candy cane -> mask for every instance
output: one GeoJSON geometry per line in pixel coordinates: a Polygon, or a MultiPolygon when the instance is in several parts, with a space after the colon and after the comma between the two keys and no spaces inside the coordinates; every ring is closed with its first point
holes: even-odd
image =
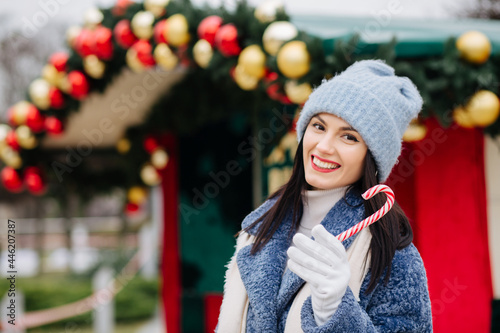
{"type": "Polygon", "coordinates": [[[387,200],[383,207],[373,214],[349,229],[336,236],[341,242],[348,238],[354,235],[363,229],[372,224],[378,220],[386,214],[392,207],[394,203],[395,196],[391,188],[386,185],[377,185],[372,187],[362,194],[363,199],[367,200],[371,198],[376,194],[380,192],[384,192],[387,196],[387,200]]]}

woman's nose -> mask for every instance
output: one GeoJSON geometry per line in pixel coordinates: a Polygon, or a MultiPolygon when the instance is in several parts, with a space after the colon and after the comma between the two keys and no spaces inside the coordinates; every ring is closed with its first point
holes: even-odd
{"type": "Polygon", "coordinates": [[[319,151],[325,154],[332,155],[335,151],[335,149],[333,139],[326,136],[325,136],[318,142],[317,147],[318,151],[319,151]]]}

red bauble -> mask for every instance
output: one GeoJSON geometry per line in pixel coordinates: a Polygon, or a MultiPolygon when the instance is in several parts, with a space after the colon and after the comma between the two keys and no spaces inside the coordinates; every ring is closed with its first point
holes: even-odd
{"type": "Polygon", "coordinates": [[[127,214],[131,214],[136,213],[139,209],[139,205],[138,205],[135,203],[129,202],[126,204],[125,211],[127,214]]]}
{"type": "Polygon", "coordinates": [[[44,193],[46,189],[46,184],[42,176],[42,171],[37,167],[27,167],[24,172],[24,182],[28,191],[35,195],[40,195],[44,193]]]}
{"type": "Polygon", "coordinates": [[[238,34],[236,26],[233,24],[226,24],[219,28],[215,36],[215,44],[217,48],[223,55],[227,57],[239,55],[241,51],[241,47],[239,46],[238,39],[238,34]]]}
{"type": "Polygon", "coordinates": [[[213,48],[215,41],[215,36],[220,27],[222,26],[223,20],[221,17],[214,15],[207,17],[201,21],[198,27],[197,32],[199,39],[204,39],[208,41],[213,48]]]}
{"type": "Polygon", "coordinates": [[[52,108],[58,109],[64,106],[64,99],[63,95],[61,91],[55,87],[51,87],[49,91],[49,94],[50,104],[52,108]]]}
{"type": "Polygon", "coordinates": [[[150,154],[156,149],[159,147],[159,144],[155,138],[151,137],[146,137],[144,140],[143,145],[144,149],[150,154]]]}
{"type": "Polygon", "coordinates": [[[113,15],[117,16],[121,16],[125,14],[126,10],[129,5],[133,4],[133,1],[127,0],[117,0],[115,5],[112,10],[113,15]]]}
{"type": "Polygon", "coordinates": [[[138,40],[136,36],[134,35],[130,26],[130,21],[125,19],[123,19],[117,23],[113,31],[114,36],[116,41],[122,48],[127,49],[131,47],[138,40]]]}
{"type": "Polygon", "coordinates": [[[147,67],[154,66],[156,63],[152,54],[153,49],[151,44],[146,40],[142,40],[137,41],[132,47],[136,52],[138,60],[145,66],[147,67]]]}
{"type": "Polygon", "coordinates": [[[270,83],[277,80],[279,77],[278,73],[274,72],[272,72],[268,71],[265,76],[263,80],[267,83],[270,83]]]}
{"type": "Polygon", "coordinates": [[[57,71],[62,72],[66,71],[67,67],[67,61],[69,57],[68,53],[62,52],[57,52],[53,54],[52,55],[49,60],[49,63],[52,64],[57,71]]]}
{"type": "Polygon", "coordinates": [[[12,192],[21,192],[23,189],[23,183],[21,178],[19,174],[14,168],[7,166],[2,169],[0,176],[3,186],[8,190],[12,192]]]}
{"type": "Polygon", "coordinates": [[[18,151],[20,150],[20,146],[17,140],[17,138],[16,134],[14,130],[10,130],[7,134],[5,140],[8,145],[15,150],[18,151]]]}
{"type": "Polygon", "coordinates": [[[99,58],[105,60],[110,60],[113,55],[113,46],[112,39],[113,35],[112,31],[108,28],[100,26],[94,31],[95,45],[94,54],[99,58]]]}
{"type": "Polygon", "coordinates": [[[160,21],[154,26],[154,39],[157,45],[158,44],[163,43],[167,43],[166,38],[165,40],[164,32],[166,25],[167,20],[165,19],[164,19],[160,21]]]}
{"type": "Polygon", "coordinates": [[[45,118],[37,108],[33,106],[29,110],[26,117],[26,125],[30,128],[32,132],[39,132],[43,130],[45,126],[45,118]]]}
{"type": "Polygon", "coordinates": [[[68,81],[70,85],[69,91],[70,95],[79,100],[84,99],[88,95],[89,89],[89,84],[87,79],[85,75],[80,71],[75,70],[70,72],[67,76],[68,81]]]}
{"type": "Polygon", "coordinates": [[[89,55],[94,54],[93,53],[95,49],[95,39],[93,31],[84,28],[76,38],[75,40],[74,47],[75,50],[80,56],[85,57],[89,55]]]}
{"type": "Polygon", "coordinates": [[[48,134],[53,135],[58,135],[62,133],[63,131],[63,124],[61,120],[54,116],[50,116],[45,119],[45,128],[48,134]]]}

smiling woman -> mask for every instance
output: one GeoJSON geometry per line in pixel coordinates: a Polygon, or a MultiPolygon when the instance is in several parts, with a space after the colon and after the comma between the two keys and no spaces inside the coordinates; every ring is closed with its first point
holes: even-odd
{"type": "Polygon", "coordinates": [[[408,78],[395,76],[394,69],[380,61],[366,60],[358,62],[314,90],[305,104],[296,126],[298,143],[292,174],[289,181],[269,197],[263,204],[244,219],[238,238],[236,251],[228,267],[217,332],[402,332],[432,332],[432,320],[426,274],[421,257],[412,242],[413,234],[407,217],[397,203],[380,221],[363,230],[357,235],[341,242],[334,236],[339,234],[379,209],[384,201],[379,195],[364,202],[360,194],[387,179],[401,152],[401,138],[410,121],[418,115],[422,105],[422,99],[413,83],[408,78]]]}

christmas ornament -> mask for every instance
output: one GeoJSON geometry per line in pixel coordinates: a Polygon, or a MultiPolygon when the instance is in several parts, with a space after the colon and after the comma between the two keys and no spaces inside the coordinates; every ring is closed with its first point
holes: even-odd
{"type": "Polygon", "coordinates": [[[91,7],[84,12],[84,24],[86,28],[93,29],[103,22],[104,16],[102,12],[97,8],[93,7],[91,7]]]}
{"type": "Polygon", "coordinates": [[[242,89],[247,91],[254,90],[258,87],[259,80],[257,77],[249,75],[240,65],[237,65],[234,69],[233,73],[233,77],[238,86],[242,89]]]}
{"type": "Polygon", "coordinates": [[[290,100],[292,102],[296,104],[302,104],[306,102],[309,96],[312,92],[312,88],[310,84],[306,82],[299,84],[295,81],[287,81],[284,86],[284,88],[286,95],[290,100]]]}
{"type": "Polygon", "coordinates": [[[215,44],[220,53],[225,56],[229,57],[238,55],[241,51],[238,41],[238,32],[236,26],[233,24],[226,24],[219,28],[215,36],[215,44]]]}
{"type": "Polygon", "coordinates": [[[26,187],[29,192],[35,195],[40,195],[46,193],[46,184],[44,180],[42,175],[42,171],[37,167],[32,166],[26,168],[24,172],[24,183],[26,187]]]}
{"type": "Polygon", "coordinates": [[[32,105],[28,108],[28,110],[26,116],[26,122],[25,120],[26,125],[30,128],[30,130],[36,133],[37,132],[41,132],[45,127],[45,118],[37,108],[32,105]]]}
{"type": "Polygon", "coordinates": [[[169,2],[169,0],[145,0],[144,3],[144,8],[148,11],[152,13],[155,17],[159,17],[163,16],[166,12],[166,8],[169,2]]]}
{"type": "Polygon", "coordinates": [[[259,4],[255,10],[254,15],[260,22],[265,23],[271,22],[276,20],[277,14],[280,12],[284,12],[284,5],[282,1],[278,0],[266,0],[259,4]]]}
{"type": "Polygon", "coordinates": [[[458,38],[456,42],[456,46],[460,53],[463,58],[469,62],[476,64],[481,64],[487,61],[491,53],[491,43],[487,36],[481,32],[477,31],[470,31],[463,34],[458,38]]]}
{"type": "Polygon", "coordinates": [[[131,145],[130,141],[126,138],[121,138],[117,143],[116,147],[117,151],[121,154],[126,154],[130,149],[131,145]]]}
{"type": "Polygon", "coordinates": [[[166,24],[165,23],[164,37],[169,45],[177,47],[187,44],[189,42],[190,38],[188,22],[184,15],[180,14],[174,14],[168,18],[166,24]]]}
{"type": "Polygon", "coordinates": [[[36,147],[38,143],[37,139],[36,138],[33,134],[29,127],[25,125],[20,125],[22,126],[17,127],[15,131],[17,141],[20,146],[25,149],[32,149],[36,147]]]}
{"type": "Polygon", "coordinates": [[[11,148],[17,151],[20,149],[19,143],[18,143],[16,134],[14,129],[11,129],[7,134],[5,141],[11,148]]]}
{"type": "Polygon", "coordinates": [[[108,28],[101,26],[95,29],[94,34],[95,43],[94,44],[95,50],[94,48],[94,53],[99,59],[108,60],[112,59],[113,53],[113,42],[112,40],[113,36],[113,32],[108,28]]]}
{"type": "Polygon", "coordinates": [[[157,45],[154,51],[154,58],[157,64],[167,71],[171,70],[176,67],[179,61],[178,57],[174,54],[168,45],[164,43],[162,43],[157,45]]]}
{"type": "Polygon", "coordinates": [[[166,26],[167,19],[163,19],[155,24],[154,29],[154,39],[157,45],[158,44],[163,43],[167,43],[166,39],[165,38],[164,33],[166,26]]]}
{"type": "Polygon", "coordinates": [[[137,38],[132,31],[129,20],[123,19],[117,23],[113,30],[113,34],[116,41],[121,47],[125,49],[129,49],[133,44],[137,42],[137,38]]]}
{"type": "Polygon", "coordinates": [[[125,207],[125,213],[128,215],[132,215],[138,212],[139,208],[139,206],[137,204],[133,203],[127,203],[125,207]]]}
{"type": "Polygon", "coordinates": [[[52,85],[58,87],[60,87],[65,75],[65,71],[58,71],[53,65],[49,64],[48,64],[43,67],[42,72],[42,78],[44,79],[52,85]]]}
{"type": "Polygon", "coordinates": [[[155,65],[155,60],[152,54],[152,46],[148,41],[144,40],[138,40],[127,52],[126,59],[127,63],[134,71],[139,72],[143,71],[147,68],[155,65]]]}
{"type": "Polygon", "coordinates": [[[467,112],[471,120],[476,126],[485,127],[490,125],[494,123],[497,119],[499,115],[500,111],[500,102],[497,95],[490,91],[486,90],[480,90],[471,97],[466,106],[467,112]]]}
{"type": "Polygon", "coordinates": [[[238,64],[247,74],[255,77],[259,79],[265,76],[265,69],[266,57],[260,46],[256,45],[250,45],[244,49],[240,54],[238,60],[238,64]]]}
{"type": "Polygon", "coordinates": [[[159,145],[156,139],[150,136],[149,136],[145,138],[143,142],[143,146],[146,152],[147,152],[150,154],[152,154],[155,149],[159,148],[159,145]]]}
{"type": "Polygon", "coordinates": [[[94,55],[86,56],[83,60],[83,66],[86,73],[91,77],[95,79],[101,79],[104,75],[106,67],[106,66],[98,57],[94,55]]]}
{"type": "Polygon", "coordinates": [[[214,15],[207,17],[201,21],[198,27],[197,32],[199,39],[205,40],[213,47],[215,43],[215,36],[218,30],[223,24],[223,20],[221,17],[214,15]]]}
{"type": "Polygon", "coordinates": [[[65,92],[69,93],[73,97],[78,100],[82,100],[87,97],[89,90],[89,84],[87,79],[82,72],[77,70],[73,70],[67,75],[62,86],[65,92]]]}
{"type": "Polygon", "coordinates": [[[0,177],[2,181],[3,186],[9,191],[17,193],[22,191],[23,189],[23,183],[19,174],[14,168],[7,166],[8,167],[4,167],[0,173],[0,177]]]}
{"type": "Polygon", "coordinates": [[[50,104],[51,108],[58,109],[62,108],[64,105],[64,97],[61,91],[55,87],[51,86],[49,90],[49,96],[50,104]]]}
{"type": "Polygon", "coordinates": [[[1,157],[3,161],[6,165],[15,169],[17,169],[21,168],[22,164],[22,160],[20,156],[18,151],[13,148],[9,146],[3,148],[1,152],[1,157]]]}
{"type": "Polygon", "coordinates": [[[142,166],[140,173],[140,176],[142,180],[146,185],[150,186],[154,186],[160,184],[162,180],[161,177],[157,171],[154,166],[149,163],[147,163],[142,166]]]}
{"type": "Polygon", "coordinates": [[[476,126],[475,125],[466,109],[462,107],[458,107],[453,110],[452,116],[455,122],[460,126],[464,128],[473,128],[476,126]]]}
{"type": "Polygon", "coordinates": [[[146,200],[147,196],[147,191],[144,187],[138,186],[133,186],[128,190],[127,194],[127,198],[129,202],[139,205],[143,203],[146,200]]]}
{"type": "Polygon", "coordinates": [[[417,121],[412,121],[408,126],[403,135],[403,140],[406,142],[414,142],[422,140],[426,135],[427,131],[427,129],[425,125],[420,123],[417,121]]]}
{"type": "Polygon", "coordinates": [[[31,112],[34,112],[33,109],[37,111],[38,111],[34,105],[26,101],[20,101],[8,109],[7,113],[9,122],[12,126],[16,126],[20,125],[25,124],[27,119],[27,115],[31,112]]]}
{"type": "Polygon", "coordinates": [[[133,32],[138,38],[147,40],[153,36],[153,24],[155,19],[154,15],[150,12],[146,11],[140,11],[135,14],[131,21],[131,27],[133,32]]]}
{"type": "Polygon", "coordinates": [[[167,165],[168,163],[169,157],[167,153],[164,149],[160,148],[157,148],[152,152],[151,157],[151,163],[156,169],[160,170],[164,169],[167,165]]]}
{"type": "Polygon", "coordinates": [[[309,72],[310,66],[310,56],[307,50],[306,44],[301,41],[292,41],[285,44],[279,51],[277,55],[277,61],[278,67],[282,74],[292,79],[296,79],[301,77],[309,72]]]}
{"type": "Polygon", "coordinates": [[[50,97],[49,99],[50,84],[46,80],[42,79],[36,79],[30,84],[29,89],[29,96],[32,101],[39,109],[46,110],[50,107],[50,97]]]}
{"type": "Polygon", "coordinates": [[[295,38],[298,34],[298,30],[294,25],[289,22],[285,21],[277,21],[279,22],[274,22],[269,25],[264,32],[263,37],[263,45],[266,52],[273,56],[277,54],[281,46],[286,42],[295,38]]]}
{"type": "Polygon", "coordinates": [[[61,120],[54,116],[48,116],[45,120],[45,127],[46,131],[49,135],[56,136],[62,133],[63,133],[63,124],[61,120]]]}
{"type": "Polygon", "coordinates": [[[193,48],[193,55],[194,59],[198,65],[202,68],[206,68],[208,67],[213,56],[213,51],[212,47],[208,41],[204,39],[199,39],[196,43],[193,48]]]}
{"type": "Polygon", "coordinates": [[[125,14],[128,7],[129,6],[134,3],[133,1],[129,0],[117,0],[114,7],[113,6],[112,12],[114,16],[122,16],[125,14]]]}
{"type": "Polygon", "coordinates": [[[70,26],[66,32],[66,42],[69,47],[74,48],[77,37],[79,36],[82,30],[83,29],[79,26],[70,26]]]}
{"type": "Polygon", "coordinates": [[[74,44],[74,48],[77,53],[82,57],[84,57],[93,54],[93,53],[95,49],[95,42],[94,35],[92,31],[84,28],[80,32],[80,33],[75,40],[74,44]]]}
{"type": "Polygon", "coordinates": [[[57,52],[52,54],[49,60],[49,64],[50,64],[59,72],[65,72],[67,68],[67,63],[69,56],[66,52],[57,52]]]}

